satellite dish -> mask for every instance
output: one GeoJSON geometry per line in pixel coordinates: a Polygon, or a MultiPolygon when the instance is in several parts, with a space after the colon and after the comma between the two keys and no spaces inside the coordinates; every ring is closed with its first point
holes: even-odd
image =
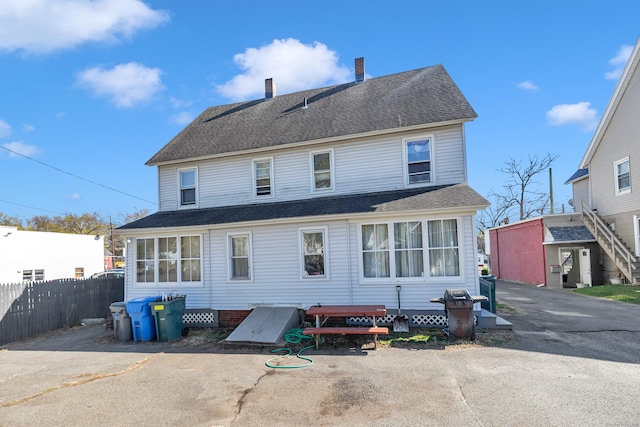
{"type": "Polygon", "coordinates": [[[574,202],[573,199],[569,199],[568,204],[573,207],[574,206],[574,202]]]}

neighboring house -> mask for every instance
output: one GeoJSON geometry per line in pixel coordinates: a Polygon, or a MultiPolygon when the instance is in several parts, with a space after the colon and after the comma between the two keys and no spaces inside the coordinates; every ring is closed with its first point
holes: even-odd
{"type": "Polygon", "coordinates": [[[15,227],[0,226],[0,284],[17,283],[25,281],[34,281],[64,279],[69,278],[87,278],[96,273],[104,270],[104,240],[103,236],[19,230],[15,227]]]}
{"type": "Polygon", "coordinates": [[[599,261],[599,248],[593,236],[581,221],[579,213],[564,214],[546,215],[488,229],[490,246],[491,266],[491,273],[500,279],[546,286],[554,288],[573,288],[603,283],[599,261]]]}
{"type": "Polygon", "coordinates": [[[640,39],[638,39],[613,94],[579,166],[580,170],[566,182],[573,186],[573,202],[576,212],[581,212],[585,224],[600,243],[601,250],[599,258],[605,282],[622,278],[629,282],[638,283],[640,276],[637,258],[640,254],[640,56],[640,39]]]}
{"type": "Polygon", "coordinates": [[[431,315],[443,315],[443,306],[429,301],[449,288],[465,288],[473,295],[479,295],[475,225],[476,213],[489,203],[467,185],[465,123],[476,119],[476,113],[441,65],[364,80],[364,59],[356,59],[356,79],[352,83],[276,96],[274,81],[266,79],[264,99],[208,108],[146,163],[158,167],[159,211],[118,229],[127,238],[125,299],[173,292],[186,295],[187,309],[213,313],[221,325],[238,323],[256,306],[293,306],[303,310],[315,304],[385,304],[390,310],[398,307],[397,285],[401,286],[401,310],[411,315],[411,325],[430,323],[431,315]]]}

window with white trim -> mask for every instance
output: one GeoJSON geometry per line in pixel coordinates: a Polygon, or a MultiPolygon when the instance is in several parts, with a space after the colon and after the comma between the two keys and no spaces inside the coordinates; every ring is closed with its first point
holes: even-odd
{"type": "Polygon", "coordinates": [[[140,283],[145,282],[155,282],[155,239],[151,238],[138,238],[136,241],[136,281],[140,283]]]}
{"type": "Polygon", "coordinates": [[[433,182],[432,169],[432,157],[431,153],[432,137],[424,137],[419,139],[405,140],[405,144],[404,148],[406,165],[406,181],[408,185],[429,183],[433,182]]]}
{"type": "Polygon", "coordinates": [[[229,279],[234,281],[241,280],[251,280],[251,235],[248,233],[244,234],[228,234],[229,254],[229,279]]]}
{"type": "Polygon", "coordinates": [[[181,274],[182,282],[201,282],[201,259],[200,236],[182,236],[181,238],[180,252],[181,274]]]}
{"type": "Polygon", "coordinates": [[[253,160],[253,166],[255,190],[254,195],[257,197],[273,195],[273,161],[272,158],[253,160]]]}
{"type": "Polygon", "coordinates": [[[362,258],[362,276],[364,280],[371,280],[384,278],[413,281],[433,278],[460,277],[461,273],[457,219],[442,219],[425,221],[406,221],[386,223],[362,224],[360,229],[362,258]]]}
{"type": "Polygon", "coordinates": [[[201,236],[170,236],[168,237],[146,238],[136,238],[136,283],[166,283],[201,282],[201,236]]]}
{"type": "Polygon", "coordinates": [[[41,281],[45,280],[45,270],[43,269],[30,269],[28,270],[24,270],[22,271],[23,277],[23,281],[41,281]]]}
{"type": "Polygon", "coordinates": [[[631,192],[630,173],[630,168],[629,157],[621,160],[614,163],[615,185],[615,194],[623,194],[631,192]]]}
{"type": "Polygon", "coordinates": [[[197,171],[194,167],[190,169],[183,169],[178,171],[179,177],[179,186],[180,206],[189,206],[197,204],[197,171]]]}
{"type": "Polygon", "coordinates": [[[316,228],[300,229],[301,248],[302,256],[302,272],[303,278],[323,278],[327,277],[326,262],[326,240],[327,230],[325,226],[321,228],[316,228]]]}
{"type": "Polygon", "coordinates": [[[430,276],[435,277],[448,277],[460,275],[459,252],[457,221],[454,219],[444,219],[442,220],[428,221],[428,235],[429,257],[430,276]]]}
{"type": "Polygon", "coordinates": [[[312,177],[312,187],[313,191],[319,191],[332,190],[334,181],[333,176],[333,153],[332,149],[327,151],[311,153],[312,177]]]}
{"type": "Polygon", "coordinates": [[[394,246],[396,270],[396,277],[423,277],[424,273],[424,261],[422,237],[422,223],[418,221],[404,222],[394,223],[394,246]]]}
{"type": "Polygon", "coordinates": [[[367,224],[362,226],[363,273],[365,278],[379,278],[390,277],[388,224],[367,224]]]}

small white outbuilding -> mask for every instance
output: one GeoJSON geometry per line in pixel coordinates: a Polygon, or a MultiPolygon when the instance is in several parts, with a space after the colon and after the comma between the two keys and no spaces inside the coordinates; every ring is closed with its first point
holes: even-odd
{"type": "Polygon", "coordinates": [[[104,236],[19,230],[15,227],[0,226],[0,284],[14,283],[37,280],[52,280],[70,278],[87,278],[96,273],[104,270],[104,236]]]}

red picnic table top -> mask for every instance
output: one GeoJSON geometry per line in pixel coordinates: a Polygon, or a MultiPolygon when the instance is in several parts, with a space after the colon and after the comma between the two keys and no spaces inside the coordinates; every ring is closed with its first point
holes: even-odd
{"type": "Polygon", "coordinates": [[[386,313],[386,309],[384,305],[325,305],[323,306],[311,306],[306,311],[307,315],[326,316],[341,316],[346,317],[363,315],[374,316],[384,316],[386,313]]]}

